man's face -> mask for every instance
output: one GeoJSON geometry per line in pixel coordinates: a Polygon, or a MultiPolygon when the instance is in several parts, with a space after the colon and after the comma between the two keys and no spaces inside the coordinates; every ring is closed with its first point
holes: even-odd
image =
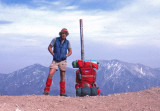
{"type": "Polygon", "coordinates": [[[62,32],[61,35],[62,40],[66,40],[65,39],[67,35],[65,32],[62,32]]]}

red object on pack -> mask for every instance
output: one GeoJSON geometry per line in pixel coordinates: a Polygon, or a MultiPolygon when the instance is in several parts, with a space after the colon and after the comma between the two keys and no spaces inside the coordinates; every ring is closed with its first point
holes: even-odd
{"type": "Polygon", "coordinates": [[[97,95],[99,95],[101,91],[100,89],[97,89],[97,95]]]}
{"type": "MultiPolygon", "coordinates": [[[[80,86],[79,87],[84,87],[84,84],[88,83],[90,85],[87,87],[92,87],[92,85],[96,80],[96,71],[92,68],[80,68],[80,69],[76,71],[76,82],[79,84],[76,84],[80,86]],[[80,72],[81,74],[81,80],[79,80],[78,75],[80,72]]],[[[76,88],[78,88],[78,87],[77,85],[76,88]]]]}
{"type": "Polygon", "coordinates": [[[97,64],[90,62],[86,61],[78,60],[78,64],[79,68],[96,68],[98,71],[98,64],[97,64]]]}

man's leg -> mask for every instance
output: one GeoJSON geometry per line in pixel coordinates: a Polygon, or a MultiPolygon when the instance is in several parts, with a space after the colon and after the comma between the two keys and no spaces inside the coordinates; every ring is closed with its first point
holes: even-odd
{"type": "Polygon", "coordinates": [[[44,93],[42,94],[46,95],[49,95],[50,87],[52,82],[52,78],[54,74],[56,71],[56,69],[50,68],[49,74],[46,82],[46,85],[44,89],[44,93]]]}
{"type": "Polygon", "coordinates": [[[49,73],[48,78],[52,79],[52,78],[54,74],[57,70],[53,68],[50,68],[50,69],[49,73]]]}
{"type": "Polygon", "coordinates": [[[42,94],[47,95],[49,94],[50,87],[52,82],[52,78],[54,74],[58,69],[58,65],[56,61],[52,61],[51,66],[50,64],[50,69],[48,77],[46,83],[46,87],[44,89],[44,93],[42,94]]]}
{"type": "Polygon", "coordinates": [[[60,71],[60,79],[61,77],[60,86],[60,96],[67,96],[65,93],[65,71],[60,71]]]}
{"type": "Polygon", "coordinates": [[[67,65],[67,61],[65,60],[63,61],[61,61],[59,65],[60,71],[60,96],[67,96],[65,93],[65,74],[67,65]]]}
{"type": "Polygon", "coordinates": [[[47,95],[49,94],[50,87],[52,83],[52,78],[54,74],[58,69],[58,65],[56,61],[52,61],[51,66],[50,64],[50,69],[48,77],[46,83],[46,87],[44,89],[44,93],[42,94],[47,95]]]}
{"type": "Polygon", "coordinates": [[[65,71],[60,71],[60,81],[65,81],[65,71]]]}

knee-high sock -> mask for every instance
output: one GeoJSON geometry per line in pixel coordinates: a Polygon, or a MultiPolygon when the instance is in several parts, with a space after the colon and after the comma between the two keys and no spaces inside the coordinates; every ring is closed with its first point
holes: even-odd
{"type": "Polygon", "coordinates": [[[60,84],[60,94],[65,94],[65,81],[61,81],[60,84]]]}
{"type": "Polygon", "coordinates": [[[45,92],[49,92],[52,81],[52,79],[48,78],[47,77],[46,85],[44,89],[45,92]]]}

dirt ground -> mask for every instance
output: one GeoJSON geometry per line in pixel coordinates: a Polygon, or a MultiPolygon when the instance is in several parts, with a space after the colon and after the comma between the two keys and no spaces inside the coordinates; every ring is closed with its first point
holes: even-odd
{"type": "Polygon", "coordinates": [[[35,95],[15,96],[0,96],[0,111],[160,111],[160,87],[155,87],[150,89],[142,91],[136,92],[123,93],[110,95],[104,96],[98,96],[92,97],[88,96],[84,97],[67,97],[53,96],[35,95]]]}

